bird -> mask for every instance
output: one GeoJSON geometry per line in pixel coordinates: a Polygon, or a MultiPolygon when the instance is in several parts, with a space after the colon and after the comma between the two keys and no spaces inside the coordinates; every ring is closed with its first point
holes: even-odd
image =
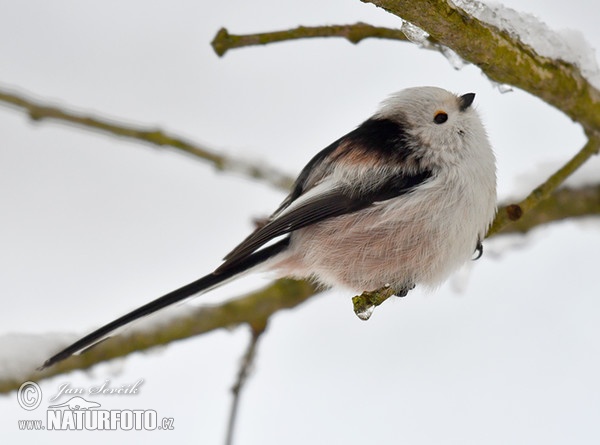
{"type": "Polygon", "coordinates": [[[316,154],[301,171],[283,202],[271,215],[229,253],[213,272],[144,305],[95,330],[46,360],[40,369],[49,367],[104,340],[114,331],[138,319],[178,302],[209,291],[245,273],[259,269],[276,271],[279,276],[310,279],[321,285],[335,286],[359,292],[390,288],[396,296],[404,296],[416,286],[434,289],[477,253],[479,258],[483,251],[482,242],[496,213],[496,167],[495,156],[479,114],[473,105],[475,93],[458,95],[438,87],[424,86],[403,89],[384,100],[372,116],[316,154]]]}

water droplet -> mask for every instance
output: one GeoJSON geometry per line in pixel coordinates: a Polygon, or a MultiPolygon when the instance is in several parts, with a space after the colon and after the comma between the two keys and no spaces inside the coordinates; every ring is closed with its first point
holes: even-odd
{"type": "Polygon", "coordinates": [[[444,56],[450,63],[455,70],[459,70],[463,68],[467,63],[454,51],[448,47],[443,46],[439,49],[444,56]]]}
{"type": "Polygon", "coordinates": [[[411,42],[420,45],[426,45],[429,34],[425,31],[409,22],[404,21],[401,26],[401,30],[411,42]]]}
{"type": "Polygon", "coordinates": [[[374,305],[369,305],[371,306],[366,306],[362,307],[359,309],[355,310],[356,315],[362,320],[365,321],[369,320],[374,311],[375,307],[374,305]]]}
{"type": "Polygon", "coordinates": [[[508,84],[504,84],[493,81],[490,80],[493,86],[497,88],[500,93],[503,94],[513,92],[513,88],[512,86],[508,84]]]}

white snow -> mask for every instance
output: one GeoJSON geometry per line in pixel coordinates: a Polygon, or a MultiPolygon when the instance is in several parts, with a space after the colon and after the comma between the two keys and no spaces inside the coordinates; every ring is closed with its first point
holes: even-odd
{"type": "MultiPolygon", "coordinates": [[[[24,381],[32,376],[35,370],[54,354],[75,341],[88,332],[82,332],[78,334],[70,333],[47,332],[42,334],[8,333],[0,335],[0,381],[24,381]]],[[[144,317],[131,324],[114,331],[111,336],[117,335],[124,332],[138,332],[143,333],[155,331],[161,326],[169,324],[174,319],[189,315],[191,306],[181,303],[172,307],[166,308],[158,313],[144,317]]]]}
{"type": "Polygon", "coordinates": [[[463,68],[468,63],[453,50],[451,48],[444,46],[441,47],[441,52],[444,56],[450,63],[454,69],[459,70],[463,68]]]}
{"type": "MultiPolygon", "coordinates": [[[[564,165],[565,159],[556,159],[554,160],[548,160],[540,161],[536,166],[524,173],[517,174],[513,185],[515,192],[510,195],[514,199],[522,199],[527,194],[545,181],[553,174],[564,165]]],[[[561,187],[579,188],[597,184],[600,176],[600,156],[595,156],[590,159],[575,172],[565,180],[561,187]]]]}
{"type": "Polygon", "coordinates": [[[578,67],[582,74],[595,88],[600,89],[600,72],[594,50],[579,31],[570,29],[553,30],[534,15],[517,11],[495,2],[482,2],[470,0],[448,0],[454,6],[463,10],[477,19],[507,32],[512,36],[534,49],[536,53],[542,56],[570,63],[578,67]]]}
{"type": "Polygon", "coordinates": [[[62,347],[79,338],[72,334],[43,334],[7,333],[0,336],[0,378],[4,381],[24,381],[31,376],[36,369],[43,364],[45,360],[62,347]]]}

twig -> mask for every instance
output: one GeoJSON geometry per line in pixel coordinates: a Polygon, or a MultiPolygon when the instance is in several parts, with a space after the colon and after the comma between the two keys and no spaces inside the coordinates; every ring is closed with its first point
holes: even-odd
{"type": "MultiPolygon", "coordinates": [[[[356,315],[362,320],[368,321],[375,308],[380,305],[389,298],[395,295],[396,291],[388,285],[373,291],[365,291],[360,295],[355,296],[352,298],[353,308],[356,315]]],[[[402,296],[407,295],[404,292],[402,296]]]]}
{"type": "Polygon", "coordinates": [[[585,146],[569,161],[542,184],[535,189],[523,200],[517,204],[513,204],[503,207],[498,213],[487,235],[488,237],[497,233],[513,221],[517,221],[548,197],[575,171],[592,156],[598,153],[600,146],[600,139],[593,134],[589,134],[589,139],[585,146]]]}
{"type": "MultiPolygon", "coordinates": [[[[388,39],[407,42],[411,40],[402,29],[398,29],[374,26],[359,22],[354,24],[319,26],[312,27],[302,26],[293,29],[263,33],[240,35],[230,34],[226,28],[221,28],[215,36],[211,44],[215,52],[221,57],[229,50],[244,47],[262,45],[292,40],[314,38],[340,37],[346,39],[351,43],[356,44],[365,39],[372,38],[388,39]]],[[[437,41],[431,37],[426,40],[432,45],[436,45],[437,41]]]]}
{"type": "MultiPolygon", "coordinates": [[[[517,221],[512,221],[503,227],[497,234],[501,235],[509,233],[526,233],[534,228],[548,224],[557,221],[574,218],[600,215],[600,184],[576,188],[561,188],[555,191],[546,199],[542,201],[533,209],[526,213],[517,221]]],[[[499,210],[500,214],[507,212],[505,205],[499,210]]]]}
{"type": "Polygon", "coordinates": [[[266,325],[266,321],[259,326],[255,323],[251,328],[251,337],[246,351],[242,359],[236,382],[232,388],[232,393],[233,397],[226,435],[225,445],[233,445],[233,435],[236,423],[240,399],[242,390],[249,376],[252,366],[253,366],[259,339],[265,331],[266,325]]]}
{"type": "Polygon", "coordinates": [[[151,129],[126,125],[113,119],[103,118],[73,111],[45,103],[17,93],[0,88],[0,103],[25,111],[33,121],[51,120],[74,126],[81,129],[101,132],[110,135],[147,143],[157,146],[167,146],[192,155],[209,163],[219,170],[240,172],[253,178],[263,180],[279,188],[287,190],[292,183],[292,178],[278,172],[273,168],[256,163],[233,159],[218,153],[206,147],[166,133],[159,129],[151,129]]]}

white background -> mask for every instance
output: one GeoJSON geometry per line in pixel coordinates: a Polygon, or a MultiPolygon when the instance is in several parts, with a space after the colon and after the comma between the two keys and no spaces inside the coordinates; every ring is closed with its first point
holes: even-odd
{"type": "MultiPolygon", "coordinates": [[[[435,293],[412,292],[407,298],[385,303],[366,324],[352,313],[350,295],[333,290],[272,319],[241,403],[236,444],[390,444],[591,444],[600,442],[600,304],[597,281],[600,232],[597,220],[556,224],[527,236],[487,243],[484,258],[473,264],[468,277],[455,277],[435,293]]],[[[409,86],[437,85],[459,93],[473,92],[498,157],[500,200],[521,197],[547,173],[574,154],[585,142],[581,129],[560,113],[522,91],[502,94],[472,65],[457,71],[440,55],[406,43],[369,40],[354,46],[341,39],[320,39],[235,50],[218,59],[208,44],[222,25],[234,33],[271,31],[303,25],[363,22],[399,27],[399,19],[359,0],[303,1],[20,1],[0,0],[0,83],[65,106],[161,128],[238,157],[259,160],[294,175],[318,151],[368,117],[388,94],[409,86]]],[[[271,213],[284,193],[237,175],[222,174],[185,155],[49,123],[33,124],[20,112],[0,106],[0,371],[36,351],[13,343],[11,334],[83,333],[208,272],[252,228],[251,218],[271,213]]],[[[223,443],[232,386],[249,333],[242,328],[194,338],[162,349],[40,382],[46,399],[35,413],[19,409],[15,393],[0,397],[0,437],[10,443],[106,444],[143,440],[147,443],[216,444],[223,443]],[[84,388],[100,385],[108,378],[115,387],[145,379],[138,395],[89,397],[107,409],[152,409],[176,422],[171,432],[18,432],[17,419],[43,418],[50,398],[62,383],[84,388]]],[[[506,4],[533,13],[553,28],[579,29],[593,47],[599,43],[598,6],[585,0],[511,2],[506,4]]],[[[224,300],[268,282],[269,277],[253,276],[191,303],[224,300]]]]}

